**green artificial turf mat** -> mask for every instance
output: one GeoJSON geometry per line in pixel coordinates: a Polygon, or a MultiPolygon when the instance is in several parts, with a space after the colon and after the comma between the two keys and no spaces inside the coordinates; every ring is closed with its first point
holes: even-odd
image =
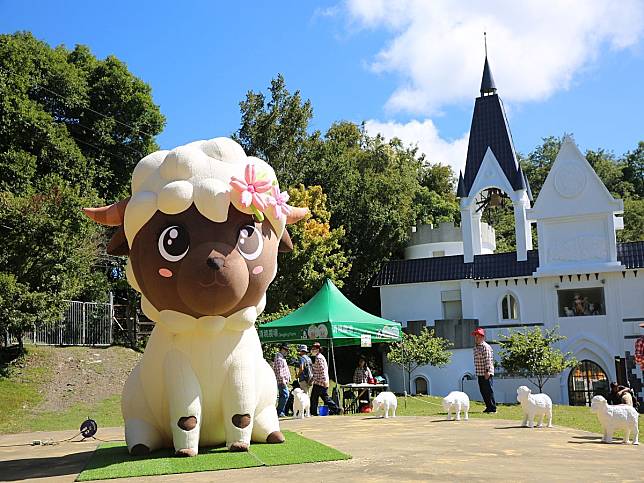
{"type": "Polygon", "coordinates": [[[225,447],[213,448],[200,448],[200,454],[191,458],[174,457],[172,450],[166,449],[153,452],[150,456],[137,457],[129,455],[125,443],[104,443],[99,446],[75,481],[88,481],[93,480],[184,473],[253,467],[295,464],[350,459],[350,456],[332,448],[289,431],[284,431],[286,443],[274,445],[252,443],[248,453],[230,453],[225,447]]]}

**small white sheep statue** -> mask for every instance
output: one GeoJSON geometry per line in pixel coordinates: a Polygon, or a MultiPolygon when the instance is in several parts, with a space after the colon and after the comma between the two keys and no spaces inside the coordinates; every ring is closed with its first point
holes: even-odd
{"type": "Polygon", "coordinates": [[[293,391],[293,412],[295,417],[302,419],[306,417],[310,417],[310,399],[307,393],[300,388],[295,388],[293,391]]]}
{"type": "Polygon", "coordinates": [[[382,411],[382,417],[389,418],[389,414],[390,408],[392,411],[392,417],[396,417],[397,401],[395,394],[391,392],[386,391],[380,393],[372,402],[372,409],[374,413],[382,411]]]}
{"type": "Polygon", "coordinates": [[[550,397],[546,394],[532,394],[530,389],[525,386],[520,386],[517,390],[517,400],[521,405],[524,413],[523,426],[533,428],[535,420],[540,417],[540,421],[537,427],[542,427],[545,417],[548,416],[548,427],[552,427],[552,402],[550,397]]]}
{"type": "Polygon", "coordinates": [[[458,391],[453,391],[443,398],[442,404],[445,411],[447,411],[447,420],[451,420],[451,412],[455,411],[455,420],[460,421],[461,417],[460,416],[462,410],[464,414],[464,420],[468,420],[468,415],[470,404],[469,396],[466,393],[458,391]]]}
{"type": "Polygon", "coordinates": [[[616,430],[624,430],[624,436],[623,443],[627,445],[630,441],[630,434],[634,433],[633,445],[639,445],[638,436],[639,436],[638,421],[639,414],[633,407],[624,404],[618,405],[608,405],[606,400],[601,394],[593,397],[591,404],[591,411],[596,413],[603,430],[603,436],[602,441],[605,443],[612,443],[613,435],[616,430]]]}

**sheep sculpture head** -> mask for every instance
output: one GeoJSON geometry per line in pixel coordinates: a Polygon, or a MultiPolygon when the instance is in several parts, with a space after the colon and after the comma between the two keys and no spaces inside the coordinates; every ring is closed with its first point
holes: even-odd
{"type": "Polygon", "coordinates": [[[591,412],[595,413],[599,412],[608,405],[607,401],[604,397],[600,395],[597,395],[592,398],[591,403],[591,412]]]}
{"type": "Polygon", "coordinates": [[[245,307],[256,306],[261,313],[265,291],[277,272],[277,250],[287,251],[293,248],[285,225],[302,219],[308,211],[304,208],[293,208],[285,204],[288,194],[280,193],[273,169],[261,159],[246,156],[238,144],[226,137],[189,144],[170,151],[157,151],[142,159],[135,168],[132,179],[132,196],[111,206],[100,208],[86,208],[84,213],[99,223],[119,227],[108,246],[107,253],[130,256],[126,274],[131,285],[143,295],[143,310],[152,319],[164,318],[162,313],[168,311],[187,315],[193,318],[218,315],[227,316],[245,307]]]}
{"type": "Polygon", "coordinates": [[[528,397],[531,393],[531,389],[530,389],[526,386],[521,386],[517,388],[517,401],[520,402],[527,400],[528,397]]]}
{"type": "Polygon", "coordinates": [[[129,283],[140,293],[142,311],[156,323],[142,359],[130,375],[123,390],[122,407],[127,445],[131,454],[142,455],[172,444],[178,456],[195,456],[201,446],[213,446],[225,443],[231,451],[247,451],[251,442],[280,443],[284,441],[275,408],[277,385],[273,371],[263,358],[259,338],[254,323],[265,306],[265,292],[277,273],[277,251],[289,251],[293,247],[285,226],[306,217],[308,209],[287,206],[288,194],[280,191],[274,171],[266,162],[246,155],[238,143],[226,138],[216,138],[150,154],[140,161],[133,172],[131,197],[109,206],[84,210],[89,217],[101,224],[118,227],[107,248],[109,254],[130,256],[125,272],[129,283]]]}

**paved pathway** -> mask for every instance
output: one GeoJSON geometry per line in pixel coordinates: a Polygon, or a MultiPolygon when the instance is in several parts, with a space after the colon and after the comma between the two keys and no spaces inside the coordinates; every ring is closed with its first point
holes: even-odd
{"type": "MultiPolygon", "coordinates": [[[[438,481],[611,481],[644,481],[644,446],[600,444],[599,435],[560,427],[533,430],[517,427],[517,422],[495,419],[475,419],[465,422],[447,422],[435,417],[401,417],[385,420],[363,417],[321,417],[304,420],[283,420],[283,427],[330,445],[353,456],[353,460],[312,464],[255,468],[132,479],[127,481],[182,482],[200,482],[222,480],[227,483],[259,481],[359,482],[438,481]]],[[[63,439],[74,435],[74,431],[41,433],[26,433],[0,436],[0,481],[18,481],[29,478],[37,482],[72,482],[96,447],[96,442],[73,443],[38,447],[27,446],[2,447],[6,445],[29,442],[35,439],[63,439]]],[[[104,439],[123,438],[122,428],[100,429],[97,435],[104,439]]]]}

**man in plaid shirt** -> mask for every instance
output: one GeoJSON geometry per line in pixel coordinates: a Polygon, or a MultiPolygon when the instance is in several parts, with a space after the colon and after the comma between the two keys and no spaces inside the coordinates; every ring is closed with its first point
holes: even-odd
{"type": "Polygon", "coordinates": [[[324,403],[329,409],[329,414],[338,414],[339,410],[338,406],[329,396],[327,391],[329,384],[328,365],[325,357],[320,353],[321,345],[317,342],[311,346],[311,355],[316,358],[313,367],[312,390],[310,400],[311,405],[310,410],[312,416],[317,416],[318,412],[317,408],[318,404],[318,399],[321,397],[324,403]]]}
{"type": "Polygon", "coordinates": [[[494,362],[493,355],[493,351],[490,345],[485,342],[485,332],[483,328],[477,328],[471,333],[475,338],[476,343],[473,350],[474,356],[474,361],[475,369],[481,394],[485,402],[486,406],[484,413],[496,413],[496,405],[493,390],[494,362]]]}
{"type": "Polygon", "coordinates": [[[277,408],[278,416],[284,418],[286,405],[289,397],[288,384],[291,380],[291,376],[286,359],[286,355],[288,354],[288,345],[282,344],[274,359],[273,368],[277,382],[279,399],[277,408]]]}

